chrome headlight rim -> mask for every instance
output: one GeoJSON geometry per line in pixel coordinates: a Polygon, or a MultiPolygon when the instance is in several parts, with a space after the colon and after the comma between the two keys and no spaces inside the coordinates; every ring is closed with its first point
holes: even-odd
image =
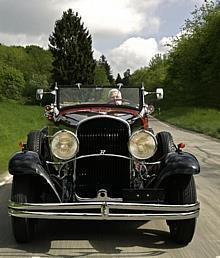
{"type": "Polygon", "coordinates": [[[128,146],[129,151],[133,158],[134,157],[136,159],[141,160],[145,160],[150,158],[153,157],[156,152],[158,148],[158,144],[156,136],[151,132],[145,129],[140,129],[133,133],[132,134],[129,139],[128,146]],[[150,154],[152,155],[149,155],[143,158],[141,157],[139,157],[133,153],[132,152],[130,146],[131,139],[137,134],[141,133],[143,132],[149,134],[153,139],[155,144],[154,151],[150,154]]]}
{"type": "Polygon", "coordinates": [[[76,135],[76,134],[69,130],[63,129],[61,130],[60,130],[53,134],[51,138],[52,138],[51,142],[50,143],[50,148],[53,156],[60,160],[69,160],[76,156],[77,152],[78,154],[79,148],[79,141],[76,135]],[[53,152],[52,148],[52,144],[55,137],[61,133],[65,133],[63,132],[71,134],[76,141],[77,145],[76,151],[74,153],[71,157],[65,158],[61,157],[55,153],[53,152]]]}

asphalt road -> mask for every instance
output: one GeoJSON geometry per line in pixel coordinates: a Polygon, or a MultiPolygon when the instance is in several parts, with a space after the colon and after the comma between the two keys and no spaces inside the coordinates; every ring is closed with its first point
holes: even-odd
{"type": "Polygon", "coordinates": [[[129,222],[94,222],[83,221],[79,222],[63,221],[42,221],[38,226],[36,235],[32,243],[19,245],[14,240],[11,232],[10,219],[7,214],[7,204],[10,194],[11,182],[5,185],[0,187],[0,257],[103,257],[183,257],[214,258],[220,256],[220,142],[209,137],[168,126],[151,118],[150,123],[155,132],[166,130],[172,132],[176,143],[184,142],[186,146],[185,150],[191,152],[196,155],[200,162],[201,166],[201,174],[196,176],[196,181],[198,193],[198,198],[201,203],[201,211],[193,241],[188,246],[184,247],[172,243],[169,238],[168,229],[164,221],[148,222],[144,224],[129,222]]]}

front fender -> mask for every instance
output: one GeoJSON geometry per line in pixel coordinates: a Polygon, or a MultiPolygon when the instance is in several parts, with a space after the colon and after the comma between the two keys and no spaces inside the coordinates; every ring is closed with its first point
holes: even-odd
{"type": "Polygon", "coordinates": [[[36,152],[30,151],[26,151],[24,152],[17,152],[10,158],[8,168],[10,174],[15,175],[36,174],[36,171],[37,165],[42,165],[39,156],[36,152]]]}
{"type": "Polygon", "coordinates": [[[192,175],[200,173],[200,166],[198,161],[195,156],[189,153],[180,151],[182,152],[174,152],[168,153],[164,160],[163,164],[162,162],[160,173],[158,175],[157,179],[156,186],[159,186],[165,178],[175,175],[192,175]]]}
{"type": "Polygon", "coordinates": [[[10,174],[13,175],[37,175],[43,177],[49,185],[60,202],[61,202],[61,199],[58,193],[54,184],[46,170],[44,169],[40,159],[38,153],[31,151],[27,151],[23,152],[18,152],[16,153],[10,158],[8,168],[10,174]]]}

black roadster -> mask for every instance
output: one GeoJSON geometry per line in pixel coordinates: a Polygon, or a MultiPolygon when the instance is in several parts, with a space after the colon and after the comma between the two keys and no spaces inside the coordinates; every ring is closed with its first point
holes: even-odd
{"type": "MultiPolygon", "coordinates": [[[[156,134],[148,123],[148,117],[152,108],[145,103],[145,97],[155,94],[159,100],[163,97],[163,90],[159,88],[154,92],[146,92],[143,87],[124,87],[120,85],[112,88],[108,87],[84,86],[78,84],[73,86],[56,86],[51,93],[54,99],[54,103],[45,107],[45,114],[48,119],[48,125],[40,130],[30,132],[27,137],[27,142],[22,147],[22,151],[15,153],[9,161],[9,171],[13,176],[11,199],[9,203],[9,213],[11,217],[13,233],[17,242],[29,242],[32,236],[37,219],[106,220],[125,220],[142,221],[160,219],[166,220],[170,230],[171,238],[179,244],[188,244],[193,238],[197,218],[199,214],[199,204],[197,200],[194,175],[200,172],[199,164],[196,158],[191,154],[183,151],[181,143],[176,146],[170,133],[163,131],[156,134]]],[[[40,88],[37,92],[38,98],[42,98],[44,93],[40,88]]]]}

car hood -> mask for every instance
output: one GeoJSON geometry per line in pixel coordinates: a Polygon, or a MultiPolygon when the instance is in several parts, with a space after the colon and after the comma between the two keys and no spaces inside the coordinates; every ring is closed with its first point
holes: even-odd
{"type": "Polygon", "coordinates": [[[61,122],[71,126],[77,126],[79,122],[80,122],[88,118],[95,116],[106,116],[106,115],[114,117],[119,118],[126,121],[130,124],[133,124],[137,119],[141,119],[137,110],[129,109],[115,109],[105,108],[107,109],[102,108],[98,108],[94,109],[79,109],[75,110],[73,109],[69,109],[61,111],[56,120],[56,122],[61,122]]]}

